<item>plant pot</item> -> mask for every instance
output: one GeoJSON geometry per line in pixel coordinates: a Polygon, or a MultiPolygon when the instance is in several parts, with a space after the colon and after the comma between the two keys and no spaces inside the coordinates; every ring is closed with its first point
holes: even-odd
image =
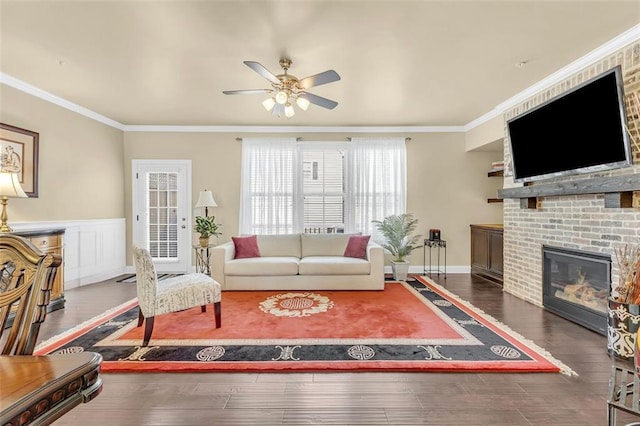
{"type": "Polygon", "coordinates": [[[619,302],[609,299],[607,313],[607,350],[610,355],[618,359],[630,361],[634,361],[636,349],[636,338],[638,330],[640,326],[640,305],[619,302]]]}
{"type": "Polygon", "coordinates": [[[200,237],[199,240],[200,246],[205,248],[208,247],[210,241],[210,237],[200,237]]]}
{"type": "Polygon", "coordinates": [[[406,281],[409,269],[410,264],[408,261],[400,262],[395,261],[391,261],[393,274],[393,279],[397,281],[406,281]]]}

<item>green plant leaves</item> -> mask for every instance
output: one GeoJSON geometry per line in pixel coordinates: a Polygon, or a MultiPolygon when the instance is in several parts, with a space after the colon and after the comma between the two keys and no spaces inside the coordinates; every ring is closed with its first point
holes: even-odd
{"type": "Polygon", "coordinates": [[[196,223],[194,227],[194,230],[199,233],[201,238],[207,238],[211,236],[217,236],[222,234],[218,231],[221,225],[215,223],[215,216],[196,216],[195,219],[196,223]]]}
{"type": "Polygon", "coordinates": [[[405,257],[409,256],[413,250],[419,247],[418,242],[421,235],[411,235],[415,230],[417,226],[418,220],[414,218],[412,213],[407,213],[396,215],[390,215],[386,217],[381,221],[376,220],[372,221],[376,226],[377,230],[384,236],[386,243],[382,244],[382,247],[394,256],[394,261],[401,262],[405,261],[405,257]]]}

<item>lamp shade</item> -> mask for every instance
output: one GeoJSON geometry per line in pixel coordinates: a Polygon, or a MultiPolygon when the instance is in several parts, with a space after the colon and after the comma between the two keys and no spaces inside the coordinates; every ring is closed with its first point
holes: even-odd
{"type": "Polygon", "coordinates": [[[13,197],[26,198],[28,197],[22,188],[20,184],[18,174],[10,172],[0,172],[0,196],[3,196],[13,198],[13,197]]]}
{"type": "Polygon", "coordinates": [[[195,207],[197,208],[210,207],[217,207],[217,203],[216,203],[211,191],[204,189],[206,190],[200,191],[198,200],[195,207]]]}

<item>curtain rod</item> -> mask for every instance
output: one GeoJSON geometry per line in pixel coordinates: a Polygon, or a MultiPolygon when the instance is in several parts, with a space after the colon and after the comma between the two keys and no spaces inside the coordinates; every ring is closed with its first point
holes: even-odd
{"type": "MultiPolygon", "coordinates": [[[[235,140],[237,141],[241,141],[244,139],[240,137],[236,137],[235,140]]],[[[296,141],[303,141],[303,139],[302,137],[298,137],[297,136],[296,141]]],[[[410,141],[412,140],[411,137],[407,137],[406,136],[405,141],[410,141]]],[[[347,141],[351,141],[352,139],[351,137],[347,137],[345,138],[347,141]]]]}
{"type": "MultiPolygon", "coordinates": [[[[405,141],[411,141],[411,137],[405,137],[405,141]]],[[[351,137],[347,137],[345,138],[347,141],[351,141],[352,139],[351,137]]]]}
{"type": "MultiPolygon", "coordinates": [[[[235,140],[237,141],[241,141],[244,139],[240,137],[236,137],[235,140]]],[[[296,139],[297,141],[301,141],[304,139],[301,137],[297,137],[296,139]]]]}

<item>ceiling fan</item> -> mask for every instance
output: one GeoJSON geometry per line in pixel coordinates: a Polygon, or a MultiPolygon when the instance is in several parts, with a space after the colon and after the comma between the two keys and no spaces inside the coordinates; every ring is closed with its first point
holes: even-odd
{"type": "Polygon", "coordinates": [[[307,92],[310,88],[340,80],[340,76],[333,70],[328,70],[321,73],[300,79],[287,73],[292,64],[291,59],[283,58],[278,62],[283,69],[283,74],[275,75],[258,62],[252,61],[244,61],[245,64],[270,82],[272,87],[267,89],[255,89],[222,91],[226,95],[245,94],[272,93],[272,96],[263,101],[263,106],[274,115],[285,115],[288,119],[295,114],[293,102],[305,112],[311,103],[331,110],[339,104],[332,100],[307,92]]]}

